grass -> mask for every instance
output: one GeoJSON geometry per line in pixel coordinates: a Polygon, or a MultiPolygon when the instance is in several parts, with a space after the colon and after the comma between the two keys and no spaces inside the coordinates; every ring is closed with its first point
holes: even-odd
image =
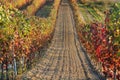
{"type": "Polygon", "coordinates": [[[53,2],[48,2],[50,3],[46,3],[43,7],[38,10],[38,12],[36,12],[36,16],[44,18],[47,18],[50,14],[51,10],[53,6],[53,2]]]}
{"type": "Polygon", "coordinates": [[[105,18],[105,14],[104,13],[105,11],[110,9],[112,4],[113,3],[109,3],[109,5],[107,1],[106,3],[101,1],[102,2],[89,2],[84,4],[80,3],[79,2],[79,6],[80,12],[81,12],[83,16],[85,21],[87,22],[85,23],[90,23],[94,21],[101,22],[103,22],[105,18]]]}

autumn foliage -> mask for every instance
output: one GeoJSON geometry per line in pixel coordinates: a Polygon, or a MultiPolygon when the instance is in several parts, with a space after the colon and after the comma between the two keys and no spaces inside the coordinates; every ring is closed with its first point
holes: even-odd
{"type": "Polygon", "coordinates": [[[73,6],[74,13],[76,24],[76,26],[80,40],[82,44],[86,49],[87,52],[95,55],[95,59],[100,63],[102,64],[102,72],[106,78],[112,78],[110,79],[118,78],[116,79],[120,80],[120,42],[119,44],[120,40],[120,32],[119,23],[120,19],[118,15],[119,15],[120,5],[119,7],[120,3],[117,3],[112,6],[112,9],[111,9],[107,11],[105,11],[106,17],[104,23],[96,22],[90,23],[92,24],[87,24],[82,21],[82,17],[81,19],[77,18],[80,17],[80,14],[76,14],[79,9],[79,8],[76,7],[77,3],[72,4],[72,8],[73,6]]]}

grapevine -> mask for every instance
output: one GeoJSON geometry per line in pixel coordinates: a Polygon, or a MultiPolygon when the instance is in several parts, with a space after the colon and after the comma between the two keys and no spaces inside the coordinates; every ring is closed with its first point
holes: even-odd
{"type": "Polygon", "coordinates": [[[59,5],[60,1],[55,1],[54,4],[55,5],[53,9],[51,9],[51,12],[48,18],[40,18],[33,16],[27,16],[22,12],[20,11],[10,4],[9,4],[11,7],[4,5],[4,3],[0,3],[0,59],[1,69],[2,71],[0,77],[1,75],[1,80],[7,79],[11,79],[16,77],[18,75],[22,73],[28,69],[32,67],[29,66],[33,66],[34,61],[37,54],[40,48],[45,45],[47,41],[49,41],[52,35],[52,31],[53,33],[56,18],[57,12],[59,5]],[[5,76],[7,77],[4,77],[5,76]]]}
{"type": "MultiPolygon", "coordinates": [[[[119,26],[120,22],[120,18],[119,14],[120,10],[120,3],[115,3],[110,10],[105,11],[106,17],[104,21],[104,23],[96,22],[98,21],[94,22],[93,22],[89,24],[84,24],[82,21],[83,19],[80,20],[75,16],[78,32],[79,37],[81,42],[82,42],[82,45],[86,48],[87,52],[95,55],[97,62],[98,60],[100,64],[101,62],[102,68],[102,70],[101,71],[106,78],[108,78],[120,80],[120,56],[119,58],[120,54],[120,28],[119,26]]],[[[77,5],[77,3],[75,3],[72,5],[75,13],[77,12],[77,9],[74,8],[77,7],[73,5],[77,5]]],[[[91,12],[90,10],[92,9],[89,9],[89,12],[91,12]]],[[[92,12],[91,14],[93,14],[92,12]]],[[[78,15],[79,17],[79,14],[78,15]]]]}

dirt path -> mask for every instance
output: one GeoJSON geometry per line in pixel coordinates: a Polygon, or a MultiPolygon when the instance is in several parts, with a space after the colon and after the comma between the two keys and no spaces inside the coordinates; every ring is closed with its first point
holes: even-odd
{"type": "Polygon", "coordinates": [[[46,51],[46,53],[45,55],[37,65],[25,75],[23,77],[28,79],[26,80],[103,80],[100,75],[97,74],[91,66],[90,62],[86,54],[81,46],[81,45],[78,40],[77,34],[76,33],[74,21],[72,11],[67,1],[68,0],[64,0],[61,4],[59,9],[58,18],[56,24],[55,32],[50,46],[46,51]]]}

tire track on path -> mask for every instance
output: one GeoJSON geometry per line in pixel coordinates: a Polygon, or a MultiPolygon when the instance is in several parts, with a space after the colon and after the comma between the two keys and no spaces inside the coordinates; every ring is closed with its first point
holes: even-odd
{"type": "Polygon", "coordinates": [[[100,79],[100,75],[96,74],[93,69],[89,63],[90,63],[89,59],[87,59],[86,55],[87,55],[82,48],[81,44],[79,43],[78,36],[77,37],[73,16],[72,10],[70,7],[68,0],[62,0],[61,4],[59,8],[57,22],[56,20],[56,25],[54,35],[52,41],[50,45],[46,50],[45,48],[45,55],[34,68],[26,73],[26,76],[24,73],[23,78],[26,78],[26,80],[102,80],[104,79],[100,79]]]}

